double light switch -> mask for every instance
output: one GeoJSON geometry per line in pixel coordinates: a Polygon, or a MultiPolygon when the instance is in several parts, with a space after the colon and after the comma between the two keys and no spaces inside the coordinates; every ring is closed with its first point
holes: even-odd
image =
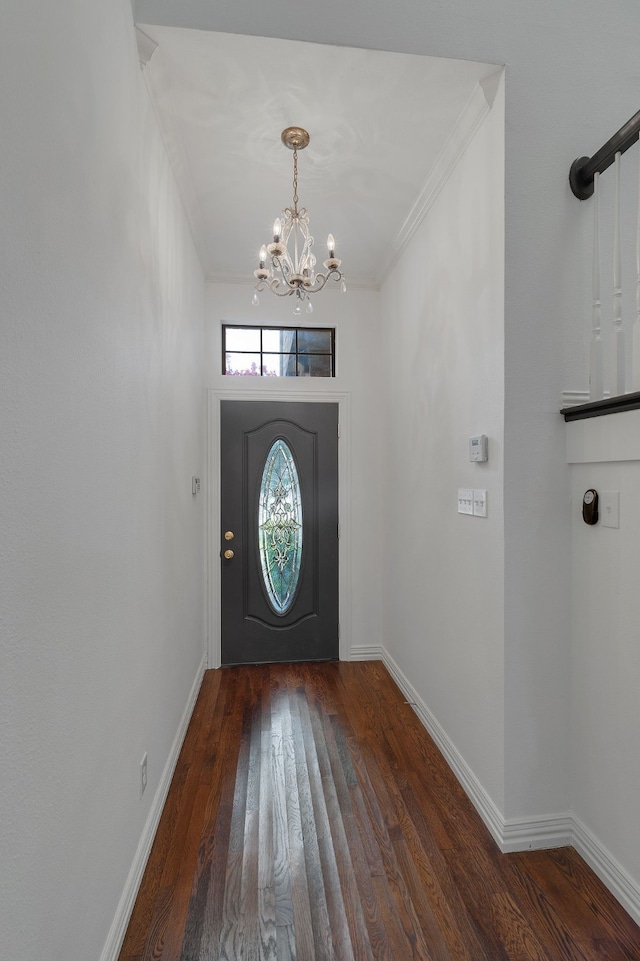
{"type": "Polygon", "coordinates": [[[458,513],[486,517],[487,515],[487,490],[458,489],[458,513]]]}

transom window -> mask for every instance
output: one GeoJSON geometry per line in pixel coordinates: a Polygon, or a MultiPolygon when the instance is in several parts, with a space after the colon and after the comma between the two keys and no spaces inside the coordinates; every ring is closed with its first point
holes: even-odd
{"type": "Polygon", "coordinates": [[[223,374],[231,376],[307,377],[335,377],[335,328],[246,327],[231,325],[222,325],[223,374]]]}

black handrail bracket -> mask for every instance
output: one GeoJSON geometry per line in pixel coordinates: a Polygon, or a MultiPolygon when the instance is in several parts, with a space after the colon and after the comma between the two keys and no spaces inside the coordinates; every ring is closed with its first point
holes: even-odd
{"type": "Polygon", "coordinates": [[[640,110],[626,124],[590,158],[582,157],[575,160],[571,166],[569,176],[569,180],[572,191],[578,199],[585,200],[592,196],[594,191],[594,179],[595,173],[601,173],[609,167],[614,161],[617,153],[623,153],[640,139],[640,110]]]}

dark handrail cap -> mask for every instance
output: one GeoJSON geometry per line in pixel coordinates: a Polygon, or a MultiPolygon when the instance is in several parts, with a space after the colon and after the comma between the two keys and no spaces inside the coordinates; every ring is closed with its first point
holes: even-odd
{"type": "Polygon", "coordinates": [[[569,176],[569,180],[572,192],[578,199],[583,200],[589,199],[594,194],[594,177],[592,176],[588,179],[584,177],[583,172],[585,165],[590,161],[590,157],[582,157],[576,159],[571,166],[569,176]]]}

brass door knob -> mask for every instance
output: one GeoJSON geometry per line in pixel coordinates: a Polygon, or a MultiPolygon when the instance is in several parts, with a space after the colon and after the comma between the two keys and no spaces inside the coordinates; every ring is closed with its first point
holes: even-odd
{"type": "Polygon", "coordinates": [[[228,560],[232,559],[234,556],[234,551],[229,549],[225,551],[224,552],[224,558],[228,560]]]}
{"type": "Polygon", "coordinates": [[[224,539],[228,541],[233,540],[235,534],[231,531],[226,531],[224,534],[224,539]]]}

